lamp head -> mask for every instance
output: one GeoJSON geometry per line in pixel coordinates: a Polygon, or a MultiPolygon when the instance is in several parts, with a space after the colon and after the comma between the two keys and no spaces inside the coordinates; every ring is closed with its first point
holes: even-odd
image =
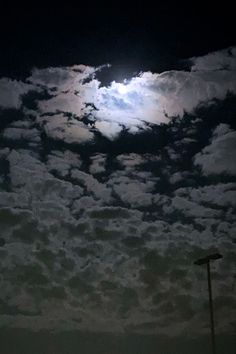
{"type": "Polygon", "coordinates": [[[201,265],[209,263],[211,260],[215,260],[223,258],[223,256],[222,255],[218,253],[214,253],[214,254],[209,255],[203,258],[201,258],[195,261],[194,264],[197,265],[201,265]]]}

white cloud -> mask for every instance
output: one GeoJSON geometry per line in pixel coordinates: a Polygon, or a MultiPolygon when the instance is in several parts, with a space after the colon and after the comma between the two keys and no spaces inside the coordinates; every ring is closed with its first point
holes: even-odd
{"type": "Polygon", "coordinates": [[[97,119],[115,122],[131,128],[145,127],[144,122],[158,124],[163,122],[168,123],[172,116],[183,116],[184,112],[191,112],[201,103],[207,104],[214,98],[223,99],[228,92],[236,93],[236,71],[223,70],[221,71],[209,71],[205,72],[199,71],[190,72],[178,71],[169,71],[159,74],[154,74],[150,72],[146,72],[141,74],[137,77],[132,78],[126,85],[126,94],[119,91],[119,83],[114,82],[108,87],[102,87],[98,89],[95,103],[98,110],[95,114],[97,119]]]}
{"type": "Polygon", "coordinates": [[[122,125],[119,124],[119,123],[107,121],[97,121],[95,124],[95,126],[102,134],[103,135],[109,139],[113,140],[113,139],[117,137],[122,130],[122,125]]]}
{"type": "Polygon", "coordinates": [[[48,100],[46,100],[40,101],[38,105],[41,112],[42,113],[54,113],[67,112],[74,115],[79,116],[81,115],[83,106],[83,100],[79,97],[73,93],[70,94],[66,93],[60,93],[48,100]]]}
{"type": "Polygon", "coordinates": [[[57,68],[34,69],[31,77],[28,78],[28,81],[36,85],[41,85],[48,90],[48,93],[54,97],[44,100],[39,100],[38,106],[41,113],[51,113],[68,112],[77,116],[80,116],[88,111],[85,104],[89,102],[94,102],[94,97],[99,86],[99,82],[93,78],[97,70],[101,69],[82,65],[77,65],[77,66],[57,68]],[[87,82],[83,80],[89,80],[87,82]]]}
{"type": "Polygon", "coordinates": [[[53,139],[63,141],[69,144],[74,143],[72,144],[77,144],[86,142],[92,140],[94,135],[93,134],[86,125],[79,121],[73,118],[69,118],[62,115],[63,114],[58,114],[58,115],[40,118],[38,118],[38,122],[42,125],[47,135],[53,139]]]}
{"type": "Polygon", "coordinates": [[[220,124],[213,133],[211,144],[207,146],[200,152],[195,155],[194,160],[194,164],[200,166],[204,175],[217,174],[221,174],[236,175],[236,166],[235,162],[236,146],[236,131],[231,130],[224,125],[223,126],[220,124]]]}
{"type": "Polygon", "coordinates": [[[32,70],[32,74],[28,79],[29,82],[35,85],[41,85],[50,89],[55,88],[59,91],[65,91],[75,89],[80,86],[82,81],[94,74],[96,70],[95,68],[83,65],[76,65],[71,67],[52,67],[41,69],[36,68],[32,70]]]}
{"type": "Polygon", "coordinates": [[[52,201],[57,202],[62,205],[67,205],[71,203],[71,200],[78,198],[83,194],[82,188],[66,181],[62,181],[54,177],[50,174],[48,172],[45,165],[39,159],[32,155],[27,151],[12,150],[8,157],[8,159],[10,166],[10,175],[13,191],[23,193],[29,196],[31,201],[37,200],[46,201],[52,201]]]}
{"type": "MultiPolygon", "coordinates": [[[[34,69],[31,76],[27,80],[28,84],[4,78],[0,82],[1,99],[0,104],[4,107],[12,107],[19,108],[21,104],[21,95],[32,89],[44,89],[53,97],[37,101],[40,113],[70,113],[80,118],[84,115],[88,115],[102,134],[110,139],[116,138],[124,126],[130,133],[135,134],[144,129],[151,129],[145,123],[161,124],[169,122],[173,116],[183,116],[184,112],[192,112],[200,103],[208,104],[215,98],[224,99],[228,92],[236,93],[235,47],[210,54],[204,57],[191,59],[194,64],[191,72],[185,71],[167,71],[159,74],[149,72],[145,72],[121,84],[114,81],[107,87],[101,87],[101,83],[96,78],[96,71],[105,69],[101,67],[97,68],[81,65],[57,68],[34,69]]],[[[88,136],[82,126],[78,125],[72,129],[78,130],[75,135],[79,135],[78,129],[82,131],[83,139],[92,139],[92,135],[88,136]]],[[[66,134],[70,136],[67,140],[71,140],[72,133],[70,129],[60,138],[66,139],[66,134]]]]}

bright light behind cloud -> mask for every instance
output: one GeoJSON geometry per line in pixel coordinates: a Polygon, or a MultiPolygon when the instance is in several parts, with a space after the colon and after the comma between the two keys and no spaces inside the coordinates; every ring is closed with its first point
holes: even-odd
{"type": "Polygon", "coordinates": [[[126,85],[122,84],[118,84],[118,88],[117,86],[118,90],[118,92],[122,95],[126,94],[128,91],[128,89],[126,85]]]}
{"type": "Polygon", "coordinates": [[[179,71],[169,71],[159,74],[148,72],[141,73],[124,84],[113,81],[109,87],[98,87],[95,102],[97,110],[94,114],[97,120],[111,121],[125,126],[128,130],[136,133],[141,129],[147,129],[148,123],[155,124],[168,123],[174,117],[178,116],[182,117],[185,112],[192,112],[199,104],[211,102],[213,98],[223,99],[228,92],[236,92],[236,72],[228,70],[213,71],[209,70],[204,72],[198,71],[193,72],[179,71]]]}
{"type": "MultiPolygon", "coordinates": [[[[96,77],[96,73],[107,69],[108,65],[96,68],[82,65],[60,68],[33,69],[31,76],[24,82],[13,81],[5,78],[0,80],[0,89],[3,93],[0,103],[1,107],[16,108],[22,104],[21,95],[30,90],[46,92],[51,98],[40,99],[37,103],[39,110],[37,116],[49,117],[53,114],[59,114],[59,119],[63,119],[63,115],[68,118],[68,114],[75,118],[75,123],[82,132],[80,139],[90,141],[93,131],[89,135],[89,129],[96,129],[106,137],[112,140],[118,136],[123,129],[135,134],[146,129],[150,129],[150,124],[168,123],[176,116],[182,117],[185,112],[191,113],[200,104],[209,104],[214,98],[224,99],[228,92],[236,93],[236,88],[235,53],[232,48],[230,58],[227,51],[222,51],[200,58],[191,58],[193,71],[184,71],[174,70],[161,73],[144,72],[128,80],[121,82],[112,81],[109,86],[104,86],[96,77]],[[81,121],[84,117],[91,121],[87,124],[81,121]],[[4,92],[11,92],[5,96],[4,92]]],[[[70,121],[67,125],[63,120],[60,126],[63,126],[63,133],[59,136],[78,136],[79,132],[72,135],[70,121]]]]}

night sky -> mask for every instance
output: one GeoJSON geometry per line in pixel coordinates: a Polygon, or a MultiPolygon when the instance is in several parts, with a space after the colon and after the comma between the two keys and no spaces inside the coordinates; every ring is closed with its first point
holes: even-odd
{"type": "Polygon", "coordinates": [[[193,265],[196,259],[219,252],[223,258],[211,263],[217,354],[234,354],[236,345],[236,122],[236,51],[234,31],[234,10],[227,4],[175,3],[137,3],[132,6],[126,2],[107,5],[101,3],[24,8],[10,5],[1,10],[0,19],[0,325],[0,352],[4,354],[164,354],[211,353],[210,324],[206,267],[193,265]]]}

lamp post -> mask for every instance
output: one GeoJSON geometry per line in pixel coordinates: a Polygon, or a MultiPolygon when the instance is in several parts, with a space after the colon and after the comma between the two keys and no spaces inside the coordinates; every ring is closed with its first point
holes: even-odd
{"type": "Polygon", "coordinates": [[[223,258],[222,254],[216,253],[199,259],[194,262],[195,265],[202,265],[206,264],[207,268],[208,289],[209,297],[210,320],[211,330],[212,353],[212,354],[216,354],[215,335],[214,320],[213,305],[212,294],[211,277],[210,266],[210,262],[213,261],[223,258]]]}

